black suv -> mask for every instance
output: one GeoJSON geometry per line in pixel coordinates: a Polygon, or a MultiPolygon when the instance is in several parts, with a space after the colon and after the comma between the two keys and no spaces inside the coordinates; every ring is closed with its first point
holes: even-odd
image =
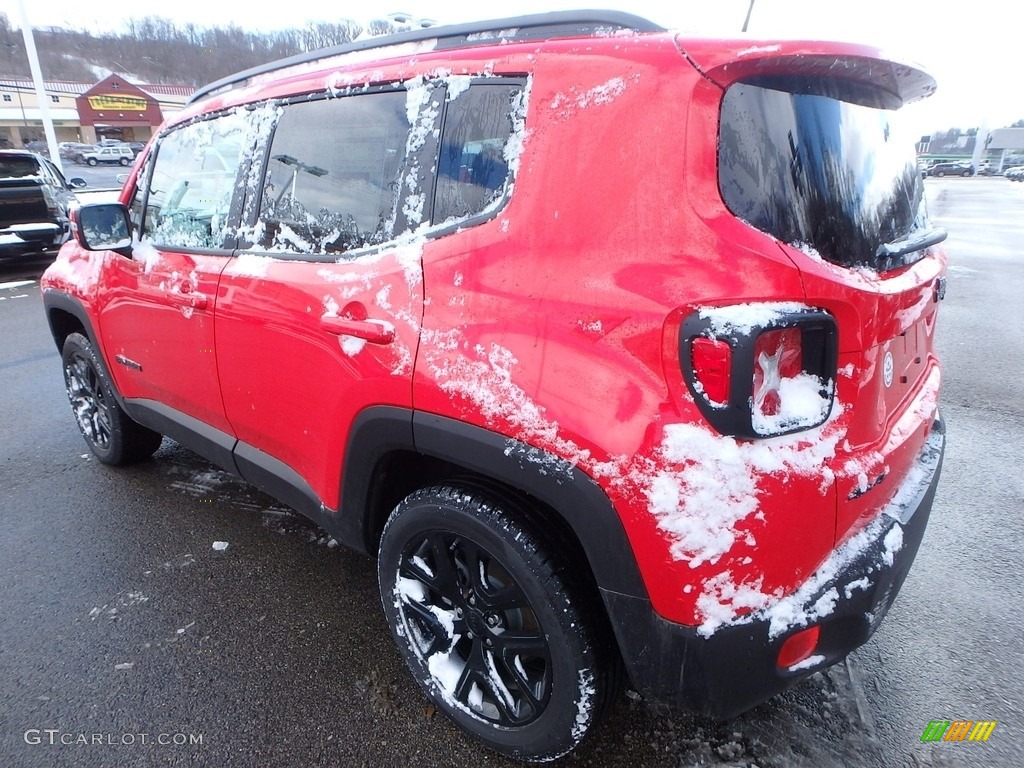
{"type": "Polygon", "coordinates": [[[69,207],[74,200],[73,191],[87,186],[85,180],[77,177],[68,181],[53,163],[40,155],[22,150],[1,150],[0,155],[0,260],[8,258],[54,250],[67,240],[70,232],[69,207]]]}

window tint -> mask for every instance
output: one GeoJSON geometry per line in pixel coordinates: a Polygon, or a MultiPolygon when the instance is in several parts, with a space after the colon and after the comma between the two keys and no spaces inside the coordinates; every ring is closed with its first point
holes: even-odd
{"type": "Polygon", "coordinates": [[[59,169],[51,162],[47,159],[46,166],[52,175],[57,186],[68,187],[66,179],[59,169]]]}
{"type": "Polygon", "coordinates": [[[0,156],[0,178],[20,178],[38,175],[40,172],[40,167],[35,158],[27,156],[10,155],[0,156]]]}
{"type": "Polygon", "coordinates": [[[160,144],[149,186],[150,192],[146,201],[143,228],[144,237],[160,245],[188,248],[218,248],[223,246],[236,179],[249,126],[244,113],[238,112],[184,126],[163,138],[160,144]]]}
{"type": "Polygon", "coordinates": [[[405,92],[395,91],[292,104],[285,107],[271,142],[254,239],[255,246],[271,250],[308,254],[338,253],[387,241],[395,235],[400,180],[410,131],[405,92]]]}
{"type": "Polygon", "coordinates": [[[440,223],[450,219],[464,218],[480,212],[501,196],[510,173],[505,153],[512,132],[516,101],[521,92],[520,87],[506,84],[496,85],[481,84],[472,86],[448,104],[441,143],[435,199],[434,222],[440,223]]]}
{"type": "Polygon", "coordinates": [[[719,142],[719,182],[724,201],[734,214],[788,244],[812,248],[823,258],[838,265],[880,268],[879,246],[901,239],[927,224],[922,181],[917,166],[912,136],[903,129],[898,112],[888,109],[884,94],[855,88],[837,81],[787,82],[733,85],[723,98],[719,142]]]}

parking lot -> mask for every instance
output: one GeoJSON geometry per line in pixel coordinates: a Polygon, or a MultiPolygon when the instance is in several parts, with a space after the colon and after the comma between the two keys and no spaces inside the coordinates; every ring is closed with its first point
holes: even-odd
{"type": "Polygon", "coordinates": [[[122,177],[132,169],[113,165],[100,165],[93,167],[64,160],[63,165],[64,174],[66,178],[79,177],[85,179],[88,185],[83,191],[86,196],[100,190],[120,189],[121,184],[118,180],[118,176],[122,177]]]}
{"type": "MultiPolygon", "coordinates": [[[[373,561],[345,551],[285,507],[167,440],[153,461],[128,470],[112,470],[91,459],[68,407],[56,349],[46,327],[39,296],[37,264],[0,267],[0,500],[4,532],[0,544],[0,766],[362,766],[513,765],[473,744],[429,705],[403,667],[380,611],[373,561]]],[[[1017,605],[1024,568],[1016,551],[1024,533],[1021,439],[1024,435],[1024,316],[1019,310],[1024,287],[1024,186],[999,177],[927,179],[932,216],[950,231],[948,292],[939,316],[938,345],[945,366],[941,406],[949,433],[942,481],[918,560],[886,621],[872,640],[843,663],[727,724],[656,710],[628,693],[594,739],[565,762],[585,766],[924,766],[1017,767],[1024,744],[1024,621],[1017,605]],[[986,743],[921,743],[921,734],[931,720],[997,721],[986,743]]],[[[85,177],[91,190],[115,185],[121,167],[91,169],[67,163],[65,175],[85,177]]]]}

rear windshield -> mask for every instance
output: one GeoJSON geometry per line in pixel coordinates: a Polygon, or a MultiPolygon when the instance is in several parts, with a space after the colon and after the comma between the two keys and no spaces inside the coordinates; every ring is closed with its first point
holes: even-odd
{"type": "Polygon", "coordinates": [[[19,178],[39,175],[40,171],[38,163],[33,157],[8,155],[9,156],[0,156],[0,178],[19,178]]]}
{"type": "MultiPolygon", "coordinates": [[[[784,242],[841,266],[879,268],[885,261],[877,255],[881,245],[902,239],[927,225],[922,180],[917,164],[913,137],[900,129],[898,114],[884,93],[836,81],[768,78],[732,85],[723,98],[719,144],[719,185],[725,203],[735,215],[784,242]]],[[[922,251],[906,256],[907,263],[923,256],[922,251]]]]}

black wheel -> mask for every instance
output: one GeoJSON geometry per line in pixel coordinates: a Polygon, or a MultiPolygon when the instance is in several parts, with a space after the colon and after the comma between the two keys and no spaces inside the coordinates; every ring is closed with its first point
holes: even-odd
{"type": "Polygon", "coordinates": [[[93,454],[105,464],[122,465],[133,463],[148,457],[158,449],[162,441],[161,435],[131,420],[116,401],[112,384],[91,342],[83,334],[71,333],[64,342],[62,359],[66,386],[70,402],[82,433],[93,454]]]}
{"type": "Polygon", "coordinates": [[[89,158],[86,163],[90,166],[96,166],[98,161],[94,158],[89,158]]]}
{"type": "Polygon", "coordinates": [[[127,158],[123,157],[119,161],[121,166],[128,166],[130,162],[127,158]]]}
{"type": "Polygon", "coordinates": [[[945,176],[945,172],[943,171],[939,171],[934,174],[938,177],[943,177],[945,176]]]}
{"type": "Polygon", "coordinates": [[[596,607],[583,596],[574,596],[522,512],[511,502],[497,503],[472,488],[441,486],[418,490],[396,506],[383,532],[378,565],[382,603],[396,643],[415,679],[434,703],[463,729],[502,754],[529,761],[551,761],[575,748],[603,713],[616,692],[617,662],[599,636],[596,607]]]}
{"type": "Polygon", "coordinates": [[[971,171],[967,170],[964,170],[962,174],[963,177],[970,177],[971,175],[971,171]]]}

